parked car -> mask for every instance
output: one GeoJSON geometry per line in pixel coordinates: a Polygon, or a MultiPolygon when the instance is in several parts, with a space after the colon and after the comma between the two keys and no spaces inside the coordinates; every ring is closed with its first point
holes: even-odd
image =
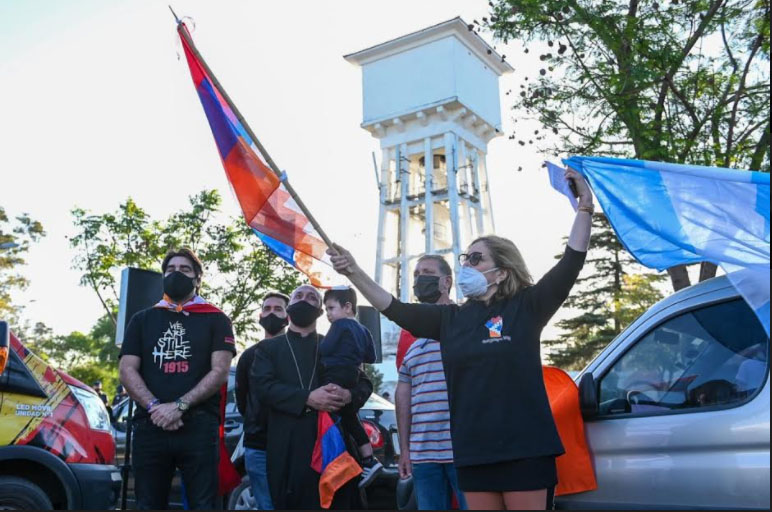
{"type": "Polygon", "coordinates": [[[358,414],[368,434],[376,456],[384,466],[383,470],[367,489],[365,504],[372,509],[397,509],[396,488],[399,479],[398,460],[398,449],[399,445],[395,407],[392,403],[378,395],[373,393],[358,414]]]}
{"type": "Polygon", "coordinates": [[[586,422],[586,433],[598,480],[598,490],[557,498],[557,507],[571,509],[682,509],[687,508],[770,509],[770,420],[769,338],[758,319],[724,275],[687,288],[659,302],[628,327],[579,375],[580,401],[586,422]]]}
{"type": "Polygon", "coordinates": [[[120,472],[115,465],[115,446],[110,429],[110,418],[104,405],[93,389],[43,361],[9,331],[6,322],[0,321],[0,509],[115,509],[121,481],[120,472]]]}

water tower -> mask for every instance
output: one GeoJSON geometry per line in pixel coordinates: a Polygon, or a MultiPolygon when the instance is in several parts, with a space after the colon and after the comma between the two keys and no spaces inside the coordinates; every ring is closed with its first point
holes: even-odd
{"type": "Polygon", "coordinates": [[[460,18],[450,20],[346,56],[346,60],[361,67],[363,78],[363,127],[380,141],[381,155],[379,178],[380,201],[375,276],[376,281],[404,301],[412,301],[411,278],[417,258],[428,253],[444,255],[454,268],[459,254],[476,236],[494,231],[486,158],[488,141],[502,134],[498,77],[514,69],[460,18]]]}

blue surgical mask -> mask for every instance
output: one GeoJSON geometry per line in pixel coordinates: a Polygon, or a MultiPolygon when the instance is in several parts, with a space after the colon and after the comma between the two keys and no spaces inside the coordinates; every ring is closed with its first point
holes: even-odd
{"type": "Polygon", "coordinates": [[[472,298],[484,295],[489,287],[495,283],[488,283],[484,274],[498,269],[494,268],[481,272],[472,267],[464,266],[457,274],[457,281],[461,291],[464,296],[472,298]]]}

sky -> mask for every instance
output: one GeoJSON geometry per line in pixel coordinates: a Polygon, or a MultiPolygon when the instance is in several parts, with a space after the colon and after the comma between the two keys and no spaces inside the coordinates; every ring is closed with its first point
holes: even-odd
{"type": "MultiPolygon", "coordinates": [[[[241,214],[229,187],[183,55],[167,1],[49,0],[1,0],[0,7],[0,203],[11,217],[26,212],[43,224],[48,235],[29,252],[23,274],[31,280],[28,290],[15,294],[16,302],[24,305],[26,319],[46,322],[57,334],[89,330],[102,311],[97,295],[79,284],[79,272],[71,268],[74,255],[67,238],[74,234],[71,211],[76,206],[97,214],[113,211],[130,196],[156,219],[185,207],[189,196],[213,187],[222,193],[224,214],[241,214]]],[[[175,0],[172,5],[178,15],[193,18],[195,44],[259,138],[331,238],[351,250],[364,269],[374,269],[378,201],[371,151],[380,157],[379,142],[359,126],[362,121],[361,69],[345,61],[342,56],[458,16],[469,22],[488,14],[486,0],[284,2],[175,0]],[[342,215],[339,204],[357,215],[342,215]]],[[[487,156],[497,234],[512,239],[519,247],[536,279],[552,266],[574,219],[568,201],[550,188],[535,145],[522,147],[504,136],[490,141],[487,156]]],[[[493,42],[517,71],[500,79],[503,133],[511,133],[513,113],[506,91],[518,89],[526,70],[536,69],[538,51],[525,55],[517,41],[506,46],[493,42]]],[[[544,335],[556,333],[550,325],[544,335]]]]}

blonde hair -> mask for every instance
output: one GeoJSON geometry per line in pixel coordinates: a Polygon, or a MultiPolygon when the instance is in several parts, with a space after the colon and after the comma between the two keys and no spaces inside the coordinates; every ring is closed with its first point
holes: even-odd
{"type": "Polygon", "coordinates": [[[532,278],[523,258],[519,250],[512,241],[495,235],[489,235],[475,239],[470,246],[480,241],[488,248],[494,263],[499,270],[505,271],[506,275],[505,279],[498,284],[497,290],[493,298],[494,300],[509,299],[522,289],[533,285],[532,278]]]}

